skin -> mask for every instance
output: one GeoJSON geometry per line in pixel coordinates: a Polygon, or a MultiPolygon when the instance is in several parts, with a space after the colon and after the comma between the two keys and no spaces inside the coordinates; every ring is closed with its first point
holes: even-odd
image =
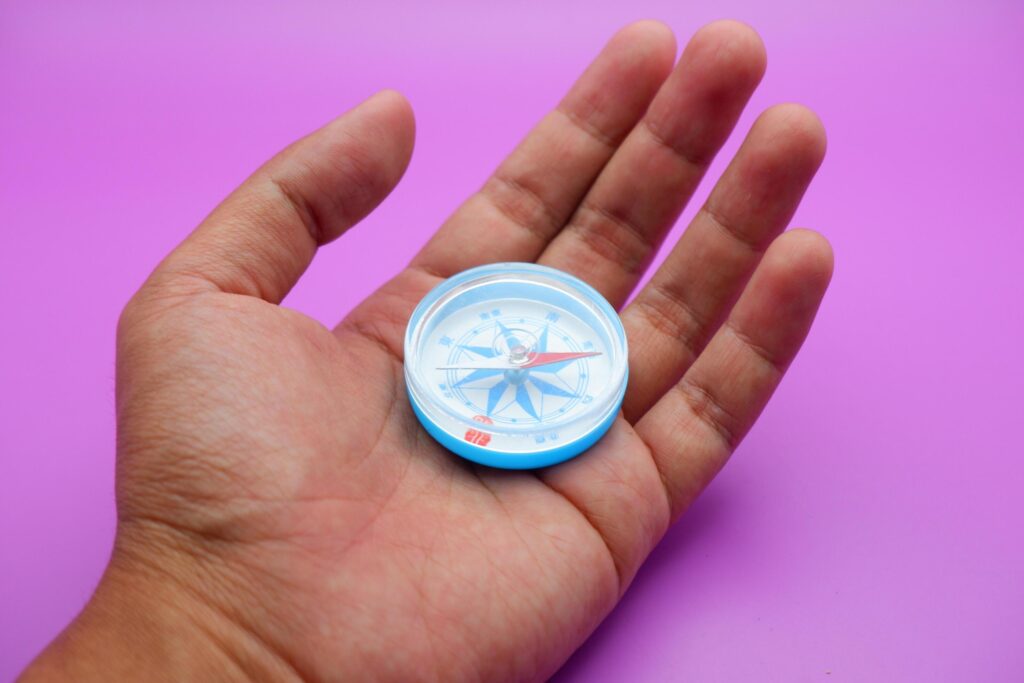
{"type": "Polygon", "coordinates": [[[88,606],[24,674],[24,680],[70,679],[540,680],[554,673],[617,603],[656,542],[717,473],[759,414],[804,340],[832,273],[832,252],[823,237],[806,229],[782,233],[825,153],[824,129],[811,111],[796,105],[778,105],[761,114],[699,213],[650,282],[622,312],[631,350],[630,384],[621,416],[600,444],[571,462],[534,472],[497,471],[467,463],[440,448],[417,424],[404,393],[401,344],[408,316],[421,297],[444,278],[469,267],[496,261],[536,261],[578,275],[621,308],[731,129],[766,68],[764,46],[751,28],[727,20],[704,27],[688,43],[677,64],[674,38],[666,26],[645,20],[618,32],[564,98],[443,226],[408,266],[332,329],[279,305],[321,246],[344,233],[383,200],[401,177],[413,149],[412,110],[400,94],[385,90],[280,153],[246,181],[159,265],[124,310],[117,333],[118,531],[110,565],[88,606]]]}

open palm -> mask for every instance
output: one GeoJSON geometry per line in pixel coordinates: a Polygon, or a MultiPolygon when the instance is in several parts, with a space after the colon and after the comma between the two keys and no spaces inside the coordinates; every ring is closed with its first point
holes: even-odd
{"type": "Polygon", "coordinates": [[[831,273],[828,243],[809,230],[781,234],[824,154],[824,133],[813,113],[792,104],[762,114],[700,212],[653,278],[621,313],[631,350],[630,384],[621,415],[600,444],[573,461],[535,472],[497,471],[463,461],[436,445],[419,426],[407,402],[402,371],[404,328],[417,301],[445,277],[485,262],[534,261],[565,270],[587,281],[621,308],[732,127],[764,71],[764,48],[750,28],[731,22],[712,23],[693,38],[674,69],[674,40],[664,25],[645,21],[620,30],[551,115],[546,116],[478,192],[459,208],[406,269],[355,309],[334,330],[278,305],[320,246],[341,234],[379,203],[401,177],[414,144],[411,110],[398,93],[383,92],[279,154],[226,200],[154,273],[125,310],[118,333],[118,540],[107,582],[139,586],[139,603],[166,606],[211,638],[227,672],[263,677],[485,680],[542,678],[554,672],[614,606],[654,544],[720,468],[761,410],[806,334],[831,273]]]}

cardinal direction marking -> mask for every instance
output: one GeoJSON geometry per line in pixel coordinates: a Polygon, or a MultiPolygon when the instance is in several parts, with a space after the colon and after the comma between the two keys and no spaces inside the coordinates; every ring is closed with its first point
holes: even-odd
{"type": "Polygon", "coordinates": [[[531,372],[540,373],[556,373],[566,367],[570,364],[581,359],[571,359],[563,361],[546,364],[531,369],[531,372]]]}
{"type": "Polygon", "coordinates": [[[483,357],[490,358],[494,357],[496,353],[494,349],[482,346],[463,345],[459,345],[459,348],[469,352],[483,357]]]}
{"type": "MultiPolygon", "coordinates": [[[[549,352],[551,325],[558,319],[549,314],[534,337],[528,333],[529,342],[522,341],[518,330],[506,327],[495,312],[486,316],[495,324],[490,328],[499,342],[493,346],[466,344],[452,344],[456,351],[450,366],[443,366],[438,369],[461,370],[467,373],[449,386],[463,390],[485,393],[486,416],[499,417],[515,405],[529,418],[543,423],[545,413],[552,411],[563,413],[572,400],[580,397],[575,386],[557,373],[573,363],[601,354],[593,350],[593,343],[586,343],[584,352],[568,351],[549,352]],[[530,349],[530,362],[513,371],[520,377],[516,379],[508,374],[510,368],[505,366],[503,349],[509,351],[524,343],[533,343],[534,347],[530,349]],[[533,361],[540,365],[532,366],[533,361]]],[[[580,376],[584,377],[585,366],[580,366],[580,376]]]]}
{"type": "Polygon", "coordinates": [[[487,378],[502,374],[503,370],[497,369],[478,369],[471,372],[463,378],[457,381],[453,386],[461,386],[467,383],[478,381],[487,378]]]}
{"type": "Polygon", "coordinates": [[[516,401],[525,412],[535,419],[539,419],[536,411],[532,403],[526,388],[525,384],[520,384],[516,390],[516,401]]]}
{"type": "Polygon", "coordinates": [[[531,377],[530,380],[542,394],[557,396],[567,398],[575,398],[576,395],[547,382],[535,377],[531,377]]]}
{"type": "Polygon", "coordinates": [[[512,331],[505,327],[500,321],[495,321],[501,334],[504,338],[509,349],[511,349],[519,345],[519,341],[512,331]]]}
{"type": "Polygon", "coordinates": [[[510,384],[506,381],[502,380],[492,387],[488,392],[488,398],[486,414],[490,417],[498,403],[510,384]]]}

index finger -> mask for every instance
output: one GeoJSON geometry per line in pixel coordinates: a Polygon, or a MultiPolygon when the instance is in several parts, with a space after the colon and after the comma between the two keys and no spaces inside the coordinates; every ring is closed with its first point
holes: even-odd
{"type": "Polygon", "coordinates": [[[525,138],[480,189],[453,214],[412,262],[412,266],[444,278],[470,267],[495,261],[533,261],[563,226],[599,173],[641,116],[673,66],[676,45],[670,29],[656,21],[640,21],[621,29],[610,41],[558,105],[525,138]]]}

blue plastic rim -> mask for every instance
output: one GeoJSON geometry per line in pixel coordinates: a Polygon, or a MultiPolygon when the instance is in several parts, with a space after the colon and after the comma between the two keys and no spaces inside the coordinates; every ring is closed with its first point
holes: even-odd
{"type": "MultiPolygon", "coordinates": [[[[624,377],[617,393],[601,418],[593,427],[575,439],[557,446],[527,452],[509,452],[479,446],[450,433],[441,427],[429,417],[410,386],[410,369],[406,368],[407,393],[415,415],[426,431],[441,445],[453,453],[467,460],[491,467],[522,470],[551,466],[576,457],[591,447],[607,433],[618,415],[628,382],[628,360],[624,355],[624,377]]],[[[456,287],[489,275],[504,274],[510,271],[531,272],[563,283],[597,306],[612,324],[626,350],[625,333],[616,311],[599,292],[578,278],[552,268],[529,263],[499,263],[473,268],[462,272],[440,283],[423,298],[410,317],[405,338],[405,358],[410,358],[415,351],[412,347],[412,333],[425,313],[442,297],[456,287]]]]}

